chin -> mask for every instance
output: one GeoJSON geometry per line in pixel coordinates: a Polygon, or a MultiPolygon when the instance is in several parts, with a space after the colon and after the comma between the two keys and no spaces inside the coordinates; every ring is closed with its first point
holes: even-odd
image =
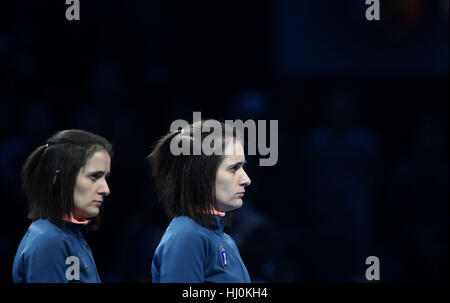
{"type": "Polygon", "coordinates": [[[85,213],[89,216],[86,217],[90,217],[89,218],[98,216],[100,211],[99,209],[95,209],[91,210],[88,212],[85,213]]]}
{"type": "Polygon", "coordinates": [[[236,198],[223,202],[217,201],[219,207],[218,208],[219,211],[225,212],[230,211],[241,208],[243,204],[243,202],[241,198],[236,198]]]}
{"type": "Polygon", "coordinates": [[[229,210],[235,210],[241,208],[243,205],[243,203],[241,199],[239,202],[235,203],[232,206],[231,204],[229,210]]]}

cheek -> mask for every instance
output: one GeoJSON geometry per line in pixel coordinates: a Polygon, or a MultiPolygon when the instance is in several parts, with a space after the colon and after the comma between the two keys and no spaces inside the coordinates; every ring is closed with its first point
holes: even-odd
{"type": "Polygon", "coordinates": [[[87,184],[83,184],[83,182],[78,182],[78,183],[75,187],[74,194],[75,202],[81,203],[86,202],[85,199],[86,201],[89,197],[91,193],[91,187],[87,184]]]}
{"type": "Polygon", "coordinates": [[[225,199],[229,197],[229,196],[233,194],[233,183],[231,178],[220,177],[222,178],[218,178],[216,184],[216,194],[218,198],[222,198],[225,199]]]}

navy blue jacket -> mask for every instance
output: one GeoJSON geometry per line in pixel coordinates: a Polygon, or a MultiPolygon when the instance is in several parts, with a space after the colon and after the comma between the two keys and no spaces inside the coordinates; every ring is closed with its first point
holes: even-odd
{"type": "Polygon", "coordinates": [[[185,216],[176,217],[171,222],[165,232],[155,252],[152,263],[152,283],[196,283],[205,282],[228,283],[250,283],[251,281],[247,270],[242,260],[237,247],[233,239],[223,231],[225,217],[215,216],[217,223],[217,227],[206,227],[199,224],[190,218],[185,216]]]}
{"type": "Polygon", "coordinates": [[[91,251],[82,235],[81,230],[84,226],[80,224],[76,224],[69,222],[62,223],[61,226],[56,225],[45,219],[40,219],[33,222],[26,232],[19,245],[13,264],[13,283],[53,283],[80,282],[101,283],[91,251]],[[79,263],[79,280],[74,279],[74,267],[79,263]],[[74,262],[70,256],[77,257],[78,263],[74,262]],[[69,273],[68,277],[65,272],[69,273]]]}

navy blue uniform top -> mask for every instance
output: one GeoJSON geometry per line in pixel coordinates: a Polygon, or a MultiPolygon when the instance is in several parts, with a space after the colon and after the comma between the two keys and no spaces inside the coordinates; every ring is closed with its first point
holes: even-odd
{"type": "Polygon", "coordinates": [[[45,219],[40,219],[33,222],[26,232],[19,245],[13,264],[13,283],[53,283],[78,282],[101,283],[91,251],[82,235],[81,230],[84,226],[80,224],[76,224],[69,222],[64,222],[60,225],[56,225],[45,219]],[[79,268],[79,277],[75,276],[75,271],[79,268]],[[79,262],[73,260],[77,258],[79,262]]]}
{"type": "Polygon", "coordinates": [[[198,283],[205,282],[228,283],[250,283],[251,281],[247,270],[242,260],[237,247],[233,239],[223,231],[224,225],[224,217],[214,215],[218,224],[214,227],[206,227],[196,222],[192,219],[186,216],[177,217],[172,220],[165,232],[155,252],[152,263],[152,283],[198,283]]]}

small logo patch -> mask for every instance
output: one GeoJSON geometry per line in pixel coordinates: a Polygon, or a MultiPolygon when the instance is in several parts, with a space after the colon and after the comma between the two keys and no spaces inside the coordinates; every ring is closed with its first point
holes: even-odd
{"type": "Polygon", "coordinates": [[[227,254],[225,248],[222,246],[219,247],[219,252],[221,257],[222,267],[223,265],[224,269],[228,269],[229,265],[229,262],[227,254]]]}

